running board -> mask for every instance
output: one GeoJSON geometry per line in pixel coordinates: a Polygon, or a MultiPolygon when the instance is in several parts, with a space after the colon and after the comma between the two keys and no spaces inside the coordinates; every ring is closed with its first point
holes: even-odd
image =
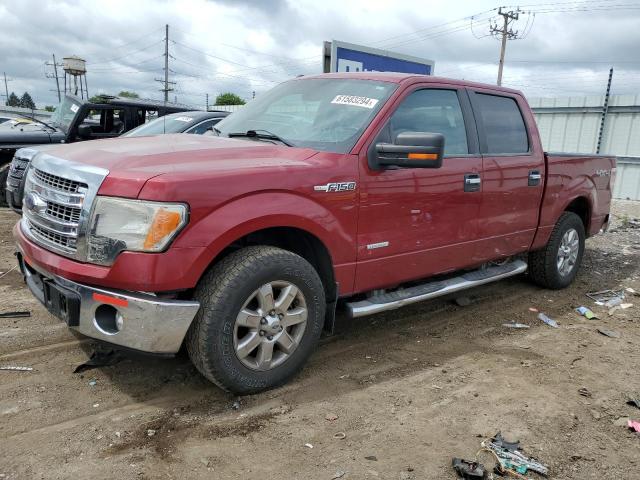
{"type": "Polygon", "coordinates": [[[411,304],[449,294],[523,273],[527,270],[527,263],[521,260],[517,260],[509,263],[468,272],[456,277],[440,281],[435,281],[391,292],[383,293],[374,295],[365,300],[350,303],[346,303],[349,316],[354,318],[396,309],[411,304]]]}

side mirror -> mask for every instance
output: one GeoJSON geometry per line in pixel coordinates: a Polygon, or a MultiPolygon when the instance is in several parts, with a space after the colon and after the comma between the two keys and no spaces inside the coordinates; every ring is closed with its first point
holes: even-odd
{"type": "Polygon", "coordinates": [[[444,135],[437,133],[415,132],[404,132],[397,135],[393,144],[383,143],[379,143],[375,145],[375,162],[379,168],[389,167],[391,166],[405,168],[440,168],[442,165],[442,161],[444,150],[445,139],[444,135]]]}
{"type": "Polygon", "coordinates": [[[78,136],[82,138],[86,139],[91,137],[93,132],[92,131],[90,126],[88,125],[80,125],[78,128],[78,136]]]}

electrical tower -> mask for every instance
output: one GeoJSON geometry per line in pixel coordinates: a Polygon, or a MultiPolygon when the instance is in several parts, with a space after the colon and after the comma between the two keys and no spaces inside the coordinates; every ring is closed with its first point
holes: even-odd
{"type": "Polygon", "coordinates": [[[168,102],[168,95],[170,91],[173,91],[173,88],[170,88],[169,85],[174,85],[177,83],[169,81],[169,52],[168,48],[169,42],[169,26],[167,23],[165,26],[165,35],[164,42],[165,40],[164,65],[164,79],[153,79],[156,81],[161,82],[165,85],[160,91],[164,92],[164,103],[168,102]]]}
{"type": "Polygon", "coordinates": [[[521,12],[520,10],[504,12],[501,6],[498,11],[498,15],[503,17],[503,22],[502,26],[498,25],[498,21],[494,21],[490,23],[490,34],[497,38],[501,38],[501,48],[497,82],[498,87],[502,84],[502,77],[507,40],[513,40],[518,38],[518,30],[514,31],[512,27],[513,22],[517,21],[521,12]]]}

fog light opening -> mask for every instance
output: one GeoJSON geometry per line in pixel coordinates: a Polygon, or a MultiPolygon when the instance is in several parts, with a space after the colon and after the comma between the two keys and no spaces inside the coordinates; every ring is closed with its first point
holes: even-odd
{"type": "Polygon", "coordinates": [[[123,329],[123,317],[116,308],[110,305],[102,304],[96,308],[94,319],[94,323],[97,329],[108,335],[114,335],[123,329]]]}

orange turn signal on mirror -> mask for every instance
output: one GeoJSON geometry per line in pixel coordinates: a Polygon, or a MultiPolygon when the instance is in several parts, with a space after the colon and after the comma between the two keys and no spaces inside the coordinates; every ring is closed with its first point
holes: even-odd
{"type": "Polygon", "coordinates": [[[409,153],[408,155],[408,159],[413,160],[437,160],[438,156],[437,154],[433,153],[409,153]]]}

